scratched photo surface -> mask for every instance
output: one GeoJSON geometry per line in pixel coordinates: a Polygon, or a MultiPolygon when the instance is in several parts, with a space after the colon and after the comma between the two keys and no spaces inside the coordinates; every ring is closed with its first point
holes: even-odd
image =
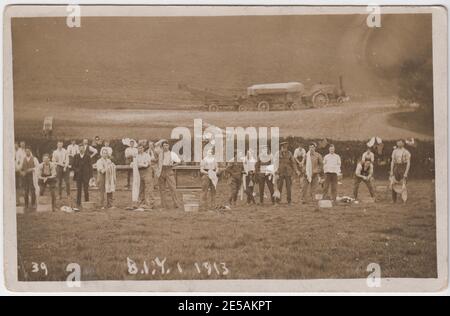
{"type": "MultiPolygon", "coordinates": [[[[65,281],[79,266],[82,281],[125,280],[181,280],[364,279],[379,268],[384,278],[437,278],[436,218],[434,152],[432,14],[383,14],[381,26],[368,24],[366,15],[340,15],[173,17],[81,17],[81,27],[68,27],[66,17],[12,18],[12,37],[17,216],[18,281],[65,281]],[[278,128],[282,152],[278,172],[271,173],[252,168],[251,153],[235,164],[219,161],[216,172],[201,173],[214,160],[177,162],[175,157],[165,155],[163,138],[174,147],[173,129],[184,126],[194,134],[194,120],[202,120],[201,132],[208,127],[278,128]],[[145,167],[133,168],[145,154],[128,142],[133,139],[151,159],[145,167]],[[394,147],[398,146],[394,167],[394,178],[390,177],[394,147]],[[86,185],[90,201],[77,192],[86,185]],[[34,158],[26,158],[27,147],[34,158]],[[290,204],[285,193],[291,189],[290,204]],[[335,154],[329,154],[333,143],[335,154]]],[[[200,136],[201,145],[210,142],[206,134],[200,136]]]]}

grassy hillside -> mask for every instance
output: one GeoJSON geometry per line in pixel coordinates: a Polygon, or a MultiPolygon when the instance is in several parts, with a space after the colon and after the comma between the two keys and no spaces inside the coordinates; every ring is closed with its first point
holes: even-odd
{"type": "Polygon", "coordinates": [[[396,78],[398,68],[405,59],[431,58],[431,15],[384,15],[381,29],[371,29],[367,27],[364,16],[335,16],[203,17],[141,18],[83,18],[81,29],[68,29],[63,18],[18,18],[13,20],[14,86],[16,107],[28,106],[32,101],[61,102],[79,102],[77,106],[94,107],[108,107],[110,103],[121,104],[125,107],[141,102],[147,107],[160,107],[166,104],[185,105],[196,104],[189,94],[177,89],[179,82],[228,94],[244,94],[247,86],[257,83],[299,81],[309,84],[320,82],[337,82],[339,75],[344,75],[345,88],[353,96],[391,95],[396,93],[396,78]]]}

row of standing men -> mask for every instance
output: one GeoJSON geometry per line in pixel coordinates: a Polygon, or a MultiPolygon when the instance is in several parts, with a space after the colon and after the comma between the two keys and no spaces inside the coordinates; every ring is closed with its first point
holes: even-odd
{"type": "MultiPolygon", "coordinates": [[[[281,146],[281,150],[272,157],[265,146],[257,159],[249,149],[243,159],[229,164],[221,171],[211,150],[200,164],[202,192],[202,208],[215,207],[218,176],[223,172],[231,178],[229,203],[234,206],[238,199],[239,192],[243,187],[249,204],[256,204],[254,188],[259,185],[259,203],[264,203],[266,185],[270,194],[270,199],[273,204],[280,202],[284,188],[286,188],[287,202],[292,204],[292,192],[293,178],[297,176],[301,178],[302,196],[302,203],[306,203],[317,191],[318,185],[322,184],[322,193],[325,198],[333,200],[337,199],[338,180],[341,173],[341,160],[333,145],[329,145],[329,153],[324,157],[316,151],[316,143],[310,143],[308,152],[300,146],[293,154],[288,150],[288,143],[284,142],[281,146]],[[209,205],[208,194],[211,200],[209,205]]],[[[36,205],[36,192],[43,196],[46,188],[50,187],[53,209],[56,204],[56,184],[58,188],[59,198],[62,199],[62,188],[65,183],[66,193],[70,199],[70,172],[73,171],[77,189],[76,205],[80,207],[84,191],[85,201],[89,201],[89,184],[93,177],[93,162],[97,168],[97,184],[100,194],[100,205],[104,208],[111,208],[116,184],[116,173],[115,166],[111,159],[113,151],[108,142],[100,143],[99,149],[92,147],[86,139],[79,145],[74,141],[65,149],[62,142],[57,142],[57,149],[50,155],[45,153],[40,164],[25,143],[16,144],[16,187],[18,193],[23,188],[25,208],[29,208],[31,198],[31,209],[36,205]]],[[[175,208],[179,208],[181,204],[176,192],[176,183],[173,167],[181,163],[180,158],[170,150],[169,142],[163,140],[155,144],[151,143],[145,148],[143,144],[137,144],[132,140],[125,152],[126,162],[132,166],[136,166],[137,174],[132,169],[128,171],[127,187],[131,187],[131,179],[139,178],[139,182],[133,181],[133,191],[137,191],[132,198],[132,208],[155,208],[154,184],[159,183],[162,207],[167,208],[168,204],[165,198],[167,187],[172,198],[175,208]]],[[[355,170],[353,194],[356,200],[358,196],[359,185],[363,182],[367,185],[370,195],[375,198],[373,182],[374,158],[373,153],[369,147],[363,154],[355,170]]],[[[411,155],[404,147],[404,143],[401,139],[392,153],[390,176],[394,181],[406,183],[410,167],[411,155]]],[[[397,192],[392,190],[393,201],[397,201],[397,192]]],[[[17,204],[20,204],[20,194],[16,194],[17,204]]]]}
{"type": "MultiPolygon", "coordinates": [[[[336,201],[338,193],[338,183],[341,176],[341,157],[337,154],[334,144],[328,147],[329,153],[323,157],[316,149],[316,143],[310,143],[307,152],[301,145],[291,154],[287,141],[280,144],[281,150],[273,156],[268,151],[268,146],[264,147],[257,158],[250,149],[244,157],[236,162],[229,164],[224,173],[231,177],[229,204],[233,206],[237,203],[239,192],[245,192],[248,204],[256,204],[255,195],[256,186],[259,192],[259,205],[264,203],[266,185],[269,191],[271,203],[276,204],[281,202],[281,196],[286,188],[286,196],[288,205],[292,203],[292,189],[294,177],[299,177],[301,189],[302,205],[314,199],[315,193],[320,193],[323,199],[336,201]],[[323,186],[320,190],[319,185],[323,186]]],[[[214,207],[216,203],[217,175],[221,173],[219,165],[215,160],[212,150],[201,163],[202,185],[202,202],[203,208],[214,207]]],[[[358,199],[360,183],[364,183],[367,187],[371,197],[375,199],[374,180],[374,170],[375,156],[369,146],[357,164],[354,174],[353,194],[354,200],[358,199]]],[[[406,149],[404,140],[399,140],[392,153],[389,178],[391,183],[401,183],[405,185],[410,171],[411,153],[406,149]]],[[[398,192],[391,185],[393,202],[397,201],[398,192]]]]}
{"type": "MultiPolygon", "coordinates": [[[[23,196],[25,209],[36,209],[37,194],[42,196],[47,188],[51,191],[52,209],[56,210],[56,191],[58,191],[60,201],[63,197],[63,183],[65,186],[67,198],[71,200],[70,174],[73,173],[73,179],[76,183],[77,190],[76,201],[77,208],[81,208],[83,193],[85,202],[90,202],[89,191],[90,185],[94,181],[99,190],[99,203],[101,208],[112,208],[113,194],[116,190],[116,166],[112,160],[112,149],[106,141],[99,150],[89,144],[88,140],[84,140],[80,145],[73,141],[67,148],[63,148],[63,141],[58,141],[56,150],[51,154],[44,153],[41,164],[30,149],[23,141],[16,145],[15,156],[16,178],[16,204],[21,205],[21,196],[23,196]],[[97,177],[94,179],[94,167],[97,171],[97,177]]],[[[156,180],[160,189],[162,207],[168,208],[169,204],[166,199],[166,188],[172,198],[174,207],[179,208],[181,204],[176,192],[176,182],[173,167],[182,162],[180,158],[170,150],[170,145],[165,139],[155,144],[150,144],[150,148],[145,149],[144,145],[132,143],[126,150],[126,155],[131,167],[129,174],[133,174],[133,186],[132,184],[133,194],[132,208],[144,207],[149,208],[155,208],[155,197],[153,191],[156,180]],[[135,165],[137,173],[132,173],[135,165]]],[[[131,187],[129,175],[127,186],[131,187]]]]}

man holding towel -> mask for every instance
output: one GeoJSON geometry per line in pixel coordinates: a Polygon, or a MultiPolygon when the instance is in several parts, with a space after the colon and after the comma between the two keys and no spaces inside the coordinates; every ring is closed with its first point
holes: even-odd
{"type": "Polygon", "coordinates": [[[306,155],[305,164],[305,174],[303,180],[302,203],[305,204],[309,193],[311,199],[313,199],[313,195],[316,191],[317,186],[320,180],[320,175],[323,169],[323,161],[322,157],[320,153],[316,152],[316,144],[312,142],[309,146],[309,150],[306,155]]]}
{"type": "Polygon", "coordinates": [[[108,148],[103,148],[101,151],[101,157],[96,163],[98,175],[97,179],[99,188],[99,204],[102,209],[108,208],[109,209],[113,207],[113,193],[115,192],[116,184],[116,168],[115,164],[111,161],[108,148]],[[106,195],[106,207],[105,204],[105,193],[106,195]]]}
{"type": "Polygon", "coordinates": [[[205,211],[208,209],[208,193],[210,190],[211,203],[211,207],[213,210],[216,206],[216,190],[218,182],[217,174],[219,170],[218,164],[213,153],[212,149],[209,149],[206,157],[201,161],[200,165],[200,169],[202,188],[202,210],[205,211]]]}
{"type": "Polygon", "coordinates": [[[274,191],[274,181],[275,177],[274,173],[273,158],[272,154],[268,154],[268,146],[263,146],[257,162],[256,167],[257,181],[259,185],[259,200],[260,204],[264,204],[265,188],[266,184],[270,194],[270,198],[273,204],[275,204],[274,191]]]}
{"type": "Polygon", "coordinates": [[[158,179],[158,183],[161,197],[161,203],[163,208],[168,208],[167,202],[165,198],[165,191],[167,187],[172,198],[175,208],[180,208],[181,204],[177,194],[176,187],[176,183],[175,174],[172,168],[181,163],[181,160],[178,155],[170,150],[170,145],[167,140],[163,140],[156,144],[155,143],[157,157],[158,161],[158,165],[155,174],[158,179]]]}

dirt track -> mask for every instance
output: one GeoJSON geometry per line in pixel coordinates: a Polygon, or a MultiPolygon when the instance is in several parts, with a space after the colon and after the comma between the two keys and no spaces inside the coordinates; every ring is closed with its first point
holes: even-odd
{"type": "Polygon", "coordinates": [[[50,115],[54,117],[54,135],[61,138],[82,137],[91,137],[98,135],[104,138],[119,138],[128,137],[157,139],[163,137],[168,139],[173,128],[180,126],[193,128],[193,120],[200,118],[205,122],[222,128],[229,127],[269,126],[280,127],[280,136],[299,136],[307,138],[329,138],[337,140],[363,140],[376,136],[386,139],[394,139],[410,137],[425,140],[432,140],[433,136],[392,126],[388,122],[389,115],[403,111],[392,104],[381,103],[347,104],[342,106],[319,109],[308,109],[292,112],[288,111],[266,112],[245,112],[236,114],[236,112],[224,112],[214,113],[197,111],[179,110],[112,109],[106,110],[83,108],[69,108],[61,106],[49,105],[36,106],[42,114],[37,117],[35,113],[29,114],[19,109],[15,110],[16,137],[28,137],[32,135],[38,135],[41,131],[44,117],[50,115]]]}

